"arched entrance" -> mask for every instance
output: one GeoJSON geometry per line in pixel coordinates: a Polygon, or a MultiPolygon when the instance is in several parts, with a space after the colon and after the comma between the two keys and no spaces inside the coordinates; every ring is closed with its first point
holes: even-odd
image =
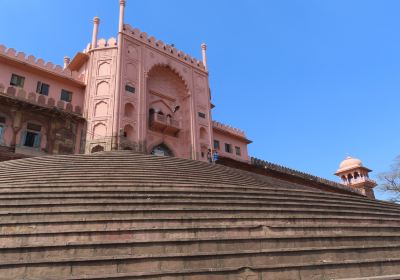
{"type": "Polygon", "coordinates": [[[101,152],[104,151],[104,147],[100,145],[97,145],[91,149],[91,153],[101,152]]]}
{"type": "Polygon", "coordinates": [[[174,156],[172,151],[163,143],[161,144],[156,146],[152,149],[151,153],[152,155],[163,156],[170,156],[170,157],[174,156]]]}
{"type": "Polygon", "coordinates": [[[192,99],[185,81],[179,73],[169,66],[163,65],[155,65],[148,71],[147,84],[147,92],[148,96],[146,105],[147,119],[146,125],[148,130],[147,135],[151,136],[151,143],[168,143],[169,148],[166,146],[155,147],[151,144],[148,151],[152,154],[181,157],[188,157],[191,151],[192,143],[191,125],[192,117],[191,105],[192,99]]]}

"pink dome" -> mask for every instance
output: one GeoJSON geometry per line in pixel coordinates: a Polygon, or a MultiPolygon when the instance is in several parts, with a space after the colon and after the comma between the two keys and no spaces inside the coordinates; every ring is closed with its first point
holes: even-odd
{"type": "Polygon", "coordinates": [[[347,169],[351,168],[362,167],[362,161],[358,159],[348,156],[347,158],[340,163],[339,169],[347,169]]]}

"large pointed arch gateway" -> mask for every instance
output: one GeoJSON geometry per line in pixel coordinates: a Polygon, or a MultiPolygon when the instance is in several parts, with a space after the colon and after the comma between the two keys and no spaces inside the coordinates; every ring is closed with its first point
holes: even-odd
{"type": "Polygon", "coordinates": [[[146,82],[147,82],[146,111],[147,117],[146,130],[146,136],[150,139],[152,143],[169,143],[166,147],[161,146],[155,150],[148,146],[148,151],[163,155],[181,157],[189,157],[193,146],[192,139],[192,132],[194,117],[189,90],[185,81],[179,73],[168,65],[158,64],[151,67],[146,82]]]}
{"type": "Polygon", "coordinates": [[[174,155],[174,154],[170,148],[164,143],[160,143],[162,144],[157,145],[154,147],[152,149],[150,153],[150,154],[160,156],[166,156],[173,157],[174,155]]]}

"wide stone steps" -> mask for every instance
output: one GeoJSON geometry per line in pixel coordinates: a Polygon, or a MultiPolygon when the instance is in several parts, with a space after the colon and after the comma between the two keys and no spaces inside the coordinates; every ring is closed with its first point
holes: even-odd
{"type": "Polygon", "coordinates": [[[389,210],[394,213],[399,213],[399,208],[389,203],[374,203],[374,201],[365,199],[345,200],[337,200],[336,197],[328,197],[322,193],[299,193],[287,195],[283,192],[272,191],[256,192],[252,191],[228,190],[228,187],[224,187],[226,193],[221,190],[204,190],[203,195],[199,189],[191,191],[189,187],[184,188],[175,186],[170,186],[169,188],[149,187],[140,187],[122,192],[121,188],[105,187],[107,191],[101,188],[95,188],[79,194],[74,194],[75,190],[83,188],[76,188],[69,193],[65,188],[49,192],[49,188],[45,188],[41,194],[37,187],[36,192],[30,193],[22,190],[18,191],[13,191],[13,189],[3,189],[0,193],[0,201],[5,201],[0,206],[6,207],[6,205],[32,205],[34,208],[33,202],[37,201],[37,204],[41,204],[40,199],[45,200],[47,204],[56,203],[60,200],[65,202],[70,201],[78,202],[78,200],[73,200],[72,197],[76,198],[81,197],[86,201],[99,201],[99,198],[111,198],[119,201],[123,204],[129,201],[136,201],[140,204],[139,198],[154,201],[154,199],[167,199],[178,198],[193,199],[197,198],[203,200],[205,204],[209,200],[221,200],[218,203],[234,198],[237,198],[239,194],[249,205],[261,203],[268,204],[281,203],[279,204],[296,203],[307,204],[311,202],[316,206],[324,204],[328,207],[330,202],[333,207],[338,207],[366,209],[375,209],[385,211],[389,210]],[[29,200],[32,197],[37,197],[37,200],[29,200]],[[53,198],[50,203],[49,198],[53,198]]]}
{"type": "Polygon", "coordinates": [[[299,248],[317,246],[326,248],[338,246],[347,246],[362,247],[366,244],[385,247],[389,244],[400,244],[400,233],[394,234],[383,233],[374,235],[370,234],[354,234],[308,236],[302,235],[280,236],[268,236],[264,233],[254,231],[244,237],[239,234],[230,235],[226,233],[206,236],[200,235],[188,238],[186,234],[167,235],[162,237],[149,234],[148,236],[136,234],[128,231],[124,231],[118,236],[115,231],[104,234],[79,235],[75,234],[30,236],[26,238],[19,236],[19,238],[0,238],[0,253],[3,260],[17,260],[24,261],[32,259],[37,260],[41,258],[45,259],[60,256],[113,256],[129,254],[161,254],[167,252],[209,252],[207,253],[230,251],[234,249],[241,250],[253,249],[257,250],[266,249],[299,248]],[[64,241],[68,237],[68,244],[64,241]]]}
{"type": "Polygon", "coordinates": [[[260,234],[261,232],[270,236],[286,236],[297,235],[318,236],[331,234],[332,236],[366,234],[373,234],[380,235],[381,233],[394,234],[400,233],[400,226],[361,224],[352,224],[336,223],[324,224],[310,223],[296,224],[294,220],[290,225],[284,224],[273,224],[266,222],[257,221],[251,222],[245,222],[241,220],[228,222],[225,226],[221,223],[211,222],[200,225],[196,223],[185,225],[181,223],[178,225],[171,221],[171,225],[160,222],[157,227],[147,227],[133,221],[109,221],[89,223],[85,221],[73,223],[20,224],[14,225],[4,225],[0,227],[0,238],[26,238],[45,237],[70,235],[85,236],[91,236],[108,235],[117,233],[126,234],[128,233],[137,236],[149,236],[149,238],[160,238],[168,236],[175,236],[196,237],[224,235],[235,236],[251,236],[260,234]]]}
{"type": "Polygon", "coordinates": [[[345,205],[338,203],[319,203],[315,201],[305,201],[299,200],[291,202],[279,202],[246,200],[246,199],[239,200],[225,199],[193,199],[188,198],[182,199],[153,199],[149,197],[146,199],[138,199],[131,201],[109,200],[111,199],[103,200],[89,201],[85,199],[71,200],[65,199],[35,202],[23,201],[25,203],[6,203],[0,206],[0,215],[5,213],[9,214],[31,212],[29,213],[67,212],[73,209],[76,211],[98,211],[108,209],[115,211],[144,210],[170,209],[177,210],[176,204],[185,210],[189,210],[194,207],[201,209],[232,209],[236,211],[249,209],[250,210],[256,210],[255,208],[262,210],[271,209],[273,212],[282,207],[293,208],[297,210],[303,209],[307,210],[312,209],[313,211],[322,210],[331,210],[335,212],[351,211],[353,213],[370,213],[374,215],[378,215],[395,217],[400,216],[400,211],[392,211],[388,214],[386,209],[370,206],[363,206],[345,205]]]}
{"type": "Polygon", "coordinates": [[[206,280],[327,279],[400,274],[400,206],[368,199],[361,196],[329,193],[289,182],[217,165],[175,158],[158,157],[125,152],[114,152],[89,155],[53,156],[0,163],[0,279],[48,280],[97,279],[111,279],[206,280]]]}
{"type": "Polygon", "coordinates": [[[151,271],[166,271],[173,270],[181,272],[189,268],[204,269],[219,269],[227,267],[253,267],[277,264],[290,266],[295,263],[304,262],[320,263],[353,261],[353,259],[348,259],[349,255],[363,256],[363,260],[372,260],[378,258],[397,259],[399,255],[400,244],[393,244],[385,246],[370,246],[356,247],[352,246],[322,247],[312,247],[277,249],[270,249],[216,252],[165,253],[156,255],[150,254],[130,254],[122,256],[80,257],[81,256],[51,258],[44,260],[36,259],[23,262],[17,260],[13,261],[0,261],[0,279],[5,279],[11,275],[15,278],[20,279],[59,277],[59,278],[73,276],[124,273],[147,273],[151,271]]]}
{"type": "Polygon", "coordinates": [[[350,278],[346,278],[336,279],[339,280],[399,280],[400,278],[400,274],[396,274],[398,275],[381,276],[365,277],[350,278]]]}
{"type": "Polygon", "coordinates": [[[155,208],[138,206],[136,207],[101,207],[98,209],[84,209],[74,208],[63,211],[55,211],[51,212],[50,209],[34,210],[27,212],[21,211],[10,212],[4,211],[0,212],[0,219],[3,224],[8,223],[37,222],[41,222],[74,221],[78,220],[91,221],[99,219],[125,219],[129,218],[150,219],[160,219],[179,218],[177,219],[189,218],[194,220],[204,218],[220,219],[233,218],[239,216],[243,218],[250,218],[275,219],[279,218],[283,219],[288,218],[294,219],[306,217],[311,218],[325,218],[346,219],[350,218],[362,220],[369,220],[378,219],[382,221],[387,221],[400,222],[400,216],[389,213],[384,214],[371,211],[349,211],[338,209],[334,210],[302,208],[293,208],[278,207],[274,208],[258,207],[239,209],[230,207],[192,206],[188,206],[184,208],[175,206],[155,208]]]}
{"type": "Polygon", "coordinates": [[[35,243],[60,242],[56,244],[64,244],[66,239],[68,242],[77,241],[105,241],[114,240],[114,237],[118,237],[122,240],[171,240],[175,238],[206,238],[210,237],[217,238],[235,237],[236,238],[246,236],[266,236],[265,231],[262,227],[254,225],[242,226],[216,226],[169,228],[108,228],[101,230],[85,230],[81,228],[78,230],[68,230],[56,232],[47,231],[45,232],[22,233],[2,232],[0,235],[0,247],[3,248],[9,246],[16,246],[16,244],[25,245],[35,243]]]}
{"type": "MultiPolygon", "coordinates": [[[[366,260],[356,261],[323,262],[319,263],[311,262],[298,262],[289,264],[275,265],[264,265],[252,266],[251,269],[243,266],[229,267],[221,269],[196,269],[174,270],[166,270],[159,272],[123,273],[104,275],[100,277],[92,275],[76,276],[65,278],[58,278],[58,280],[79,280],[90,279],[94,280],[103,279],[111,280],[132,279],[174,279],[197,280],[208,280],[245,279],[253,280],[262,277],[261,279],[277,279],[282,280],[305,279],[334,279],[335,275],[342,276],[353,274],[359,270],[358,274],[391,274],[399,272],[400,259],[381,259],[375,258],[366,260]],[[330,272],[334,269],[334,273],[330,272]]],[[[389,279],[394,279],[392,274],[389,279]]],[[[379,280],[381,276],[374,280],[379,280]]]]}
{"type": "Polygon", "coordinates": [[[132,214],[127,217],[122,217],[117,215],[105,217],[93,217],[83,216],[71,217],[65,216],[54,219],[31,219],[21,219],[17,221],[11,219],[7,221],[1,221],[0,225],[3,229],[10,228],[20,229],[24,226],[38,228],[49,227],[72,226],[70,225],[79,226],[83,224],[100,225],[107,224],[133,224],[136,226],[143,226],[154,227],[166,225],[171,226],[183,226],[195,224],[200,226],[212,224],[225,225],[239,225],[243,223],[250,223],[257,224],[261,223],[286,224],[290,225],[295,223],[300,225],[305,224],[314,223],[330,225],[339,221],[344,224],[377,225],[400,226],[399,219],[362,217],[330,216],[305,215],[289,216],[288,215],[267,217],[242,216],[232,215],[218,218],[205,216],[203,217],[170,217],[158,218],[152,217],[148,218],[138,217],[132,217],[132,214]]]}
{"type": "Polygon", "coordinates": [[[277,194],[273,195],[267,194],[253,195],[243,194],[240,199],[235,195],[218,194],[214,193],[210,194],[196,194],[188,192],[181,194],[177,194],[172,192],[154,194],[150,191],[143,193],[133,193],[127,192],[123,194],[115,194],[111,192],[107,194],[86,193],[82,194],[58,193],[54,193],[25,195],[11,195],[0,194],[0,209],[8,209],[13,206],[16,207],[34,207],[58,205],[64,205],[73,206],[84,205],[107,204],[111,205],[116,203],[126,205],[133,204],[137,205],[148,204],[157,204],[159,205],[177,203],[181,205],[190,204],[194,204],[198,205],[205,204],[225,204],[241,206],[256,205],[298,205],[296,204],[330,207],[336,208],[339,206],[345,209],[368,209],[386,212],[389,210],[394,213],[400,213],[400,209],[391,206],[381,205],[377,205],[368,201],[356,202],[340,201],[321,197],[316,201],[316,196],[312,197],[302,196],[285,197],[277,194]]]}

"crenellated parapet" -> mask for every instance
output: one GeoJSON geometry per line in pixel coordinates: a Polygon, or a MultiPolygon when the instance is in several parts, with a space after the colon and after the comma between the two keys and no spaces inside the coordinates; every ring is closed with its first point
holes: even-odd
{"type": "Polygon", "coordinates": [[[244,138],[246,138],[245,132],[244,131],[237,128],[235,128],[231,126],[223,124],[217,121],[213,121],[213,128],[216,128],[227,132],[234,135],[244,138]]]}
{"type": "Polygon", "coordinates": [[[251,165],[262,168],[266,170],[280,173],[286,175],[295,177],[314,182],[318,184],[321,184],[338,189],[344,190],[347,192],[352,192],[357,194],[364,195],[361,191],[347,186],[333,181],[306,173],[273,163],[263,160],[258,159],[253,157],[250,158],[251,165]]]}
{"type": "Polygon", "coordinates": [[[98,40],[97,41],[95,48],[92,48],[92,45],[89,43],[83,52],[86,53],[87,53],[92,50],[105,49],[109,48],[113,48],[117,47],[117,39],[113,37],[112,37],[107,40],[103,38],[102,38],[98,40]]]}
{"type": "Polygon", "coordinates": [[[45,62],[42,58],[37,58],[32,55],[27,56],[24,52],[18,52],[12,48],[8,48],[4,45],[0,45],[0,55],[11,60],[29,65],[35,68],[37,68],[47,72],[49,72],[55,75],[64,77],[65,78],[72,79],[81,83],[84,82],[84,75],[80,74],[75,71],[71,71],[68,69],[63,69],[63,67],[59,65],[56,65],[51,62],[45,62]]]}
{"type": "Polygon", "coordinates": [[[196,58],[193,57],[177,49],[171,45],[167,44],[160,40],[157,40],[154,36],[149,36],[146,32],[142,32],[138,29],[131,26],[125,23],[123,30],[125,34],[138,40],[161,51],[162,52],[179,60],[183,62],[199,69],[203,71],[206,71],[204,64],[196,58]]]}

